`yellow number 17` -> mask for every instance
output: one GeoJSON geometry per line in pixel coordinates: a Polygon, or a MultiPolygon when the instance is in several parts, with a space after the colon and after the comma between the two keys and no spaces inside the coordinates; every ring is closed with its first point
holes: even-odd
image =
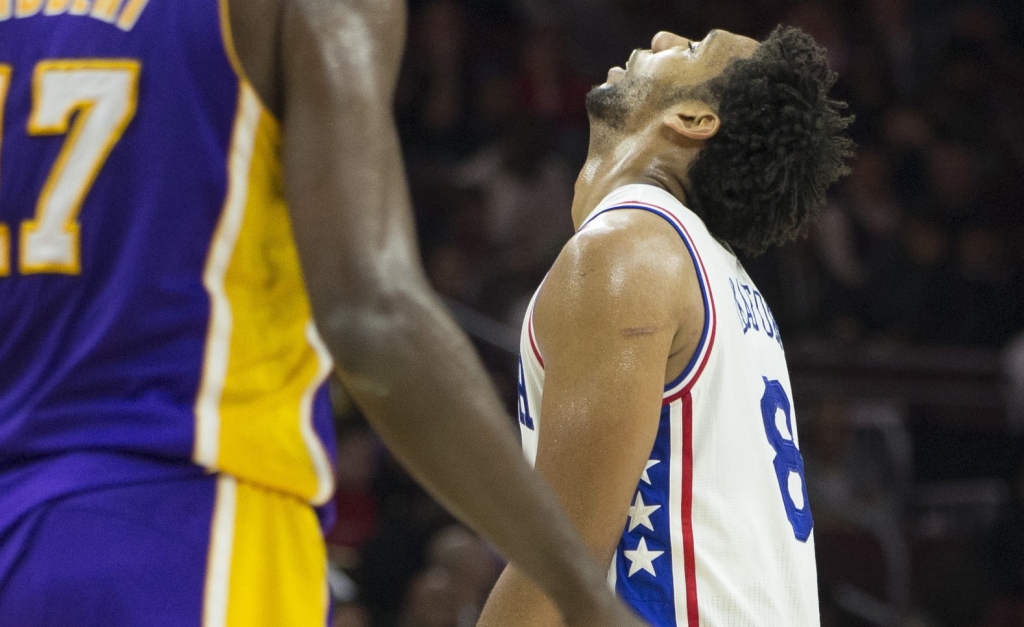
{"type": "MultiPolygon", "coordinates": [[[[67,138],[37,200],[35,217],[20,224],[18,269],[21,274],[45,273],[76,274],[80,272],[80,229],[77,218],[83,202],[111,151],[134,116],[137,104],[140,63],[134,60],[105,60],[82,59],[43,61],[35,67],[32,85],[32,108],[27,127],[28,135],[39,136],[67,134],[67,138]]],[[[11,270],[10,228],[0,222],[0,276],[7,276],[11,270]]],[[[4,107],[11,83],[13,71],[10,66],[0,65],[0,146],[2,141],[4,107]]]]}

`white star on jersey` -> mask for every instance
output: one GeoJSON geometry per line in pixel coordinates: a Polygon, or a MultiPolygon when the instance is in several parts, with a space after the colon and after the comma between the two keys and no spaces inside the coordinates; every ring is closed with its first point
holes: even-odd
{"type": "Polygon", "coordinates": [[[652,551],[648,549],[645,539],[641,538],[636,550],[627,550],[622,553],[631,563],[627,577],[631,577],[641,569],[646,571],[655,577],[657,576],[653,564],[654,560],[664,554],[664,551],[652,551]]]}
{"type": "Polygon", "coordinates": [[[629,522],[628,531],[633,531],[637,526],[642,525],[653,532],[654,528],[650,520],[650,515],[656,510],[661,508],[661,505],[646,505],[643,500],[640,492],[637,492],[634,503],[629,510],[629,522]]]}
{"type": "Polygon", "coordinates": [[[648,470],[652,467],[660,462],[660,460],[649,460],[646,464],[644,471],[643,471],[640,479],[649,485],[651,485],[651,481],[648,474],[648,470]]]}

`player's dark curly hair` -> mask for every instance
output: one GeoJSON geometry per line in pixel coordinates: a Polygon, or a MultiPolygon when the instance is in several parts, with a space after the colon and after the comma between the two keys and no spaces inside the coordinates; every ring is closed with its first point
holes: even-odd
{"type": "Polygon", "coordinates": [[[760,254],[771,245],[786,243],[802,234],[817,216],[829,186],[850,171],[845,162],[852,154],[854,145],[845,133],[853,118],[842,114],[847,104],[827,97],[837,75],[828,68],[824,50],[807,34],[795,27],[777,27],[750,58],[734,60],[721,75],[705,84],[705,92],[717,106],[721,124],[719,131],[700,151],[689,169],[690,188],[686,199],[715,236],[751,254],[760,254]]]}

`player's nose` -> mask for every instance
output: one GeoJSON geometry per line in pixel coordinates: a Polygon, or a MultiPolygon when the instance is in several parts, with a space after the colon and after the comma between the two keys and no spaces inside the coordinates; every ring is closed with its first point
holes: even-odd
{"type": "Polygon", "coordinates": [[[689,40],[676,34],[666,31],[659,31],[653,38],[651,44],[651,50],[655,53],[679,46],[685,46],[689,44],[689,40]]]}

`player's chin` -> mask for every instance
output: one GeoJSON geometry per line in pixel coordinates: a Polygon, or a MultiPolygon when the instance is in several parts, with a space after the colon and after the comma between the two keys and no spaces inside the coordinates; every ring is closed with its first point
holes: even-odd
{"type": "Polygon", "coordinates": [[[609,69],[606,80],[605,85],[609,85],[614,84],[620,82],[623,78],[625,74],[625,70],[620,67],[614,67],[609,69]]]}

